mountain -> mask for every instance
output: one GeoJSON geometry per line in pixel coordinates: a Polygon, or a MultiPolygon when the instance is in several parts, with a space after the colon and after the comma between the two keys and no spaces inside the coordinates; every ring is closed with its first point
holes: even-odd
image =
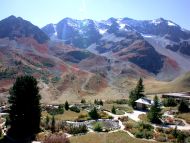
{"type": "MultiPolygon", "coordinates": [[[[39,81],[43,102],[62,102],[64,98],[71,102],[84,97],[92,100],[98,97],[105,99],[120,98],[127,94],[140,76],[144,78],[147,89],[152,93],[156,92],[169,91],[174,87],[178,85],[172,83],[181,83],[186,81],[175,82],[175,78],[190,71],[189,42],[189,31],[182,28],[178,25],[171,21],[163,19],[149,20],[140,21],[127,18],[112,18],[102,21],[96,21],[88,19],[84,20],[77,20],[69,18],[65,18],[56,24],[49,24],[41,29],[23,19],[12,16],[0,21],[0,92],[7,91],[17,76],[27,74],[35,76],[39,81]]],[[[180,87],[180,89],[188,90],[188,84],[184,84],[184,88],[180,87]]]]}
{"type": "Polygon", "coordinates": [[[57,41],[50,41],[48,37],[43,31],[35,26],[31,23],[25,20],[12,16],[0,21],[0,30],[8,32],[4,34],[1,32],[0,43],[0,92],[4,92],[8,90],[14,81],[17,76],[22,75],[32,75],[39,80],[40,86],[43,102],[59,101],[63,98],[62,94],[69,93],[70,98],[83,96],[90,93],[98,93],[103,89],[107,87],[107,83],[106,79],[98,74],[91,73],[85,70],[81,69],[74,63],[78,63],[83,60],[95,55],[85,50],[79,49],[72,46],[66,45],[61,42],[57,41]],[[94,78],[98,80],[98,82],[94,82],[94,78]]]}
{"type": "Polygon", "coordinates": [[[31,23],[28,21],[24,20],[20,17],[16,18],[15,16],[11,16],[7,18],[0,21],[0,38],[4,38],[7,37],[11,39],[14,39],[22,37],[31,37],[38,41],[39,43],[43,43],[50,39],[48,37],[48,36],[36,26],[35,26],[31,23]]]}
{"type": "Polygon", "coordinates": [[[172,21],[161,18],[153,20],[136,20],[128,18],[111,18],[107,20],[101,21],[94,21],[89,19],[83,20],[77,20],[69,18],[65,18],[57,24],[50,24],[42,28],[42,29],[51,39],[56,40],[60,40],[67,44],[80,48],[85,49],[97,55],[105,56],[109,59],[113,59],[125,62],[129,62],[134,64],[154,75],[161,80],[172,80],[177,76],[184,73],[189,71],[190,69],[184,65],[189,64],[190,49],[190,31],[184,29],[172,21]]]}

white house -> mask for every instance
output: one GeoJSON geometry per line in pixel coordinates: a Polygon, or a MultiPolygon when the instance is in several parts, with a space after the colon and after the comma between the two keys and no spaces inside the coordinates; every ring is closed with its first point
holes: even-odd
{"type": "Polygon", "coordinates": [[[143,98],[139,98],[139,99],[135,101],[137,109],[142,110],[146,109],[152,105],[153,103],[153,101],[145,97],[141,97],[143,98]]]}

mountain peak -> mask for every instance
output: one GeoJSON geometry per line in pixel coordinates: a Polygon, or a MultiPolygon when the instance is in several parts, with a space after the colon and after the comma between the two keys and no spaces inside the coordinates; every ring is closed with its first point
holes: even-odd
{"type": "Polygon", "coordinates": [[[1,26],[0,33],[0,38],[4,38],[7,37],[11,39],[13,39],[23,37],[29,37],[33,38],[39,42],[39,43],[43,43],[47,41],[49,39],[47,35],[40,29],[39,28],[28,21],[25,20],[20,17],[16,17],[12,15],[0,21],[0,28],[1,26]]]}

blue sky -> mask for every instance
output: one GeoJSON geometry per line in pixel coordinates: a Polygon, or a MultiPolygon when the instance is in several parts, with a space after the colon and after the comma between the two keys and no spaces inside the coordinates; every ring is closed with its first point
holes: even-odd
{"type": "Polygon", "coordinates": [[[162,17],[166,19],[169,19],[173,21],[183,27],[190,30],[190,20],[189,16],[190,12],[190,0],[0,0],[0,6],[1,4],[0,13],[0,19],[3,19],[11,15],[19,16],[25,19],[30,21],[34,24],[40,27],[44,26],[49,23],[56,23],[66,17],[69,17],[79,19],[84,19],[88,18],[96,20],[104,20],[113,17],[119,18],[126,17],[142,20],[147,20],[154,19],[162,17]]]}

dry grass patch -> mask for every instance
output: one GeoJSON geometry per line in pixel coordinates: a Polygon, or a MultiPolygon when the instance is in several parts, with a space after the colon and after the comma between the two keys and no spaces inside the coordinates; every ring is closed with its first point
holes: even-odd
{"type": "Polygon", "coordinates": [[[155,143],[155,141],[150,141],[138,139],[130,137],[126,132],[120,131],[119,132],[107,133],[90,133],[85,135],[79,136],[75,136],[70,138],[71,143],[155,143]]]}
{"type": "Polygon", "coordinates": [[[189,124],[190,124],[190,113],[180,113],[182,114],[178,114],[176,117],[183,119],[189,124]]]}
{"type": "Polygon", "coordinates": [[[142,114],[137,117],[144,122],[149,122],[149,121],[146,114],[142,114]]]}
{"type": "Polygon", "coordinates": [[[64,111],[64,114],[60,115],[56,115],[55,118],[55,119],[60,120],[69,120],[73,121],[77,119],[79,116],[79,115],[83,115],[88,114],[87,111],[82,110],[82,111],[79,112],[81,113],[77,113],[72,111],[64,111]]]}

